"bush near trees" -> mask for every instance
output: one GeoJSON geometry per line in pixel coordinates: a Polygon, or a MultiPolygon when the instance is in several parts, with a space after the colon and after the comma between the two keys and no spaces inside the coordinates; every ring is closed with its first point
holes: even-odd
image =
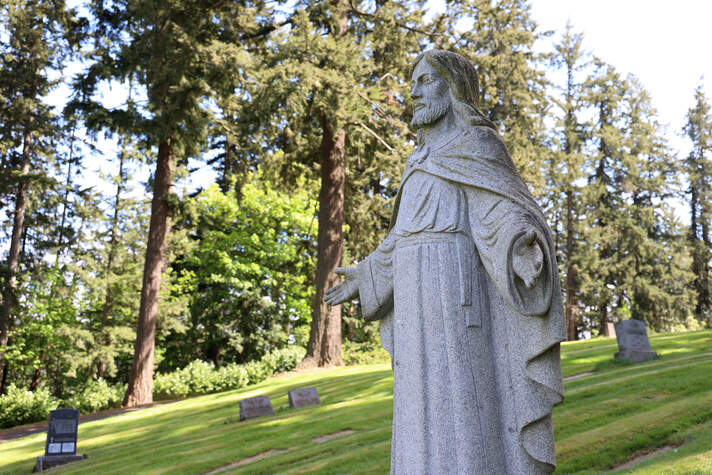
{"type": "MultiPolygon", "coordinates": [[[[200,360],[195,360],[182,369],[169,373],[157,373],[154,380],[154,398],[158,400],[170,400],[240,388],[263,381],[274,374],[293,370],[305,355],[305,349],[297,347],[290,347],[267,354],[263,358],[242,365],[230,364],[217,368],[211,363],[200,360]]],[[[86,385],[74,387],[66,397],[60,400],[51,395],[47,387],[32,391],[10,385],[6,394],[0,396],[0,429],[28,423],[47,420],[50,411],[59,407],[69,407],[78,409],[82,415],[121,406],[126,389],[126,384],[111,384],[102,379],[89,381],[86,385]]]]}
{"type": "MultiPolygon", "coordinates": [[[[586,48],[585,38],[569,26],[557,33],[549,50],[525,0],[468,0],[450,3],[444,13],[430,15],[413,3],[305,0],[295,3],[245,2],[84,1],[70,8],[63,2],[15,0],[0,4],[0,136],[0,394],[29,390],[67,401],[93,383],[101,397],[75,403],[87,408],[116,403],[116,389],[126,385],[125,405],[143,403],[168,390],[152,373],[203,372],[210,362],[218,372],[234,364],[247,365],[279,349],[301,344],[308,349],[306,365],[367,361],[366,353],[378,347],[378,325],[361,320],[357,302],[330,309],[320,301],[325,288],[334,283],[333,266],[360,262],[385,235],[400,175],[416,138],[410,128],[409,65],[423,49],[434,46],[460,52],[471,59],[479,72],[482,109],[498,128],[552,225],[565,297],[568,339],[600,334],[606,323],[632,317],[642,319],[656,332],[710,325],[712,144],[712,114],[701,84],[692,94],[684,132],[693,150],[685,157],[665,142],[652,100],[635,77],[626,77],[586,48]],[[193,191],[186,180],[198,169],[215,171],[215,183],[193,191]],[[72,91],[66,103],[52,109],[46,98],[64,81],[72,91]],[[690,226],[683,225],[671,204],[689,203],[690,226]],[[561,84],[548,79],[554,69],[565,74],[561,84]],[[459,20],[470,18],[474,27],[459,31],[459,20]],[[64,67],[71,63],[79,70],[71,77],[64,67]],[[98,156],[102,170],[94,174],[98,156]]],[[[197,389],[181,385],[186,395],[197,389]]]]}

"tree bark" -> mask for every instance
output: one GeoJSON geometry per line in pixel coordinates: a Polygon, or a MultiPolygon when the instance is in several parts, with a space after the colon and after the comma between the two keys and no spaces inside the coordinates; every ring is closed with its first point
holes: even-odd
{"type": "Polygon", "coordinates": [[[226,132],[225,137],[225,152],[223,164],[223,172],[221,182],[221,188],[223,193],[227,193],[230,188],[230,178],[233,173],[233,166],[231,152],[231,144],[229,134],[230,133],[226,132]]]}
{"type": "Polygon", "coordinates": [[[608,308],[607,303],[601,307],[601,317],[599,329],[599,336],[606,336],[611,337],[608,331],[608,326],[609,321],[608,316],[608,308]]]}
{"type": "Polygon", "coordinates": [[[43,350],[40,356],[40,367],[36,368],[33,374],[29,388],[29,391],[34,391],[38,388],[41,381],[42,369],[46,356],[46,350],[43,350]]]}
{"type": "Polygon", "coordinates": [[[341,305],[330,306],[324,302],[325,291],[338,283],[339,279],[333,272],[334,268],[340,265],[343,246],[345,169],[345,146],[346,134],[343,128],[338,129],[335,134],[331,130],[325,116],[321,116],[323,134],[320,153],[321,177],[321,184],[319,196],[317,266],[315,281],[316,290],[312,307],[312,318],[310,335],[305,358],[300,364],[300,368],[319,366],[343,365],[341,351],[341,305]]]}
{"type": "Polygon", "coordinates": [[[566,220],[567,224],[566,241],[567,268],[566,281],[565,319],[567,328],[567,341],[573,341],[578,339],[576,316],[575,281],[576,276],[575,274],[576,270],[573,262],[574,240],[574,229],[573,191],[571,186],[569,185],[566,192],[566,211],[567,215],[566,220]]]}
{"type": "Polygon", "coordinates": [[[4,356],[5,348],[8,342],[11,325],[16,311],[17,297],[16,293],[17,287],[17,276],[22,237],[24,229],[24,222],[28,184],[26,178],[30,170],[30,151],[34,142],[29,125],[24,132],[21,168],[21,176],[17,188],[9,255],[7,261],[7,274],[2,291],[2,306],[0,306],[0,372],[4,376],[0,382],[0,394],[4,394],[7,373],[5,369],[6,362],[4,356]]]}
{"type": "Polygon", "coordinates": [[[701,209],[701,205],[699,197],[698,184],[692,183],[690,189],[691,196],[690,201],[691,222],[690,227],[689,240],[692,251],[692,271],[695,276],[694,285],[697,295],[697,302],[695,312],[695,317],[702,320],[706,319],[709,309],[712,305],[709,289],[708,279],[707,252],[708,247],[704,243],[703,237],[706,230],[706,226],[700,226],[700,222],[704,222],[706,218],[705,214],[701,209]]]}
{"type": "Polygon", "coordinates": [[[105,299],[102,311],[101,324],[102,329],[108,324],[108,319],[113,303],[113,298],[111,286],[110,276],[113,269],[113,264],[116,254],[116,250],[118,229],[119,213],[121,201],[121,194],[123,187],[123,181],[124,167],[126,150],[123,146],[119,156],[119,170],[116,190],[114,204],[114,211],[111,226],[111,230],[109,248],[109,254],[107,259],[106,272],[106,290],[105,299]]]}
{"type": "Polygon", "coordinates": [[[166,238],[170,230],[169,213],[169,204],[166,199],[172,190],[172,175],[174,163],[173,139],[170,138],[160,143],[153,189],[152,207],[145,261],[138,319],[136,340],[134,354],[127,391],[123,403],[124,408],[152,403],[152,383],[155,346],[156,320],[166,238]]]}
{"type": "MultiPolygon", "coordinates": [[[[103,331],[109,322],[109,316],[113,306],[113,302],[114,298],[112,289],[111,274],[116,253],[118,234],[119,213],[121,201],[121,193],[123,188],[124,170],[126,151],[125,145],[123,146],[119,155],[119,168],[117,184],[115,196],[113,217],[111,223],[111,228],[109,250],[106,267],[106,289],[100,324],[100,327],[103,331]]],[[[105,374],[107,366],[106,362],[102,358],[97,365],[97,378],[103,378],[105,374]]],[[[102,331],[100,334],[101,344],[107,346],[111,345],[109,334],[102,331]]]]}
{"type": "Polygon", "coordinates": [[[62,246],[64,243],[64,231],[66,222],[68,207],[68,200],[70,192],[72,180],[72,167],[76,126],[76,122],[74,122],[72,126],[69,157],[67,163],[67,169],[65,183],[62,212],[59,228],[59,234],[56,247],[57,247],[55,259],[55,267],[58,267],[62,251],[62,246]]]}

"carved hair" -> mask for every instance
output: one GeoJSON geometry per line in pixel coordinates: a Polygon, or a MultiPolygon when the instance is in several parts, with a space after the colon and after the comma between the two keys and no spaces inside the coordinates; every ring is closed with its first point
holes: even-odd
{"type": "Polygon", "coordinates": [[[421,53],[414,62],[410,71],[411,76],[418,63],[424,59],[435,69],[448,84],[451,93],[453,110],[458,118],[464,121],[466,125],[482,125],[495,128],[494,124],[480,111],[478,106],[479,98],[479,88],[477,75],[473,66],[465,57],[449,51],[433,49],[421,53]]]}

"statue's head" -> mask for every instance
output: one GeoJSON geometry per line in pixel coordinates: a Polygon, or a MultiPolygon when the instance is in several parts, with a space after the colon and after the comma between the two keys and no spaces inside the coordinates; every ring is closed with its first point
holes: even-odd
{"type": "Polygon", "coordinates": [[[414,101],[414,113],[410,124],[416,128],[433,124],[442,118],[451,110],[463,125],[485,125],[493,127],[492,123],[481,113],[478,107],[478,82],[476,73],[471,63],[461,55],[452,52],[441,50],[429,50],[420,54],[416,59],[411,69],[412,83],[411,97],[414,101]]]}

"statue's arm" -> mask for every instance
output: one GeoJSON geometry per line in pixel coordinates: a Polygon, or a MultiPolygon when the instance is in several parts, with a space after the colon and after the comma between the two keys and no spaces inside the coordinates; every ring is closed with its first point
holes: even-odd
{"type": "Polygon", "coordinates": [[[380,320],[393,306],[393,286],[392,257],[395,240],[389,235],[378,248],[358,265],[359,294],[362,312],[365,320],[380,320]]]}
{"type": "Polygon", "coordinates": [[[373,253],[355,267],[337,267],[333,272],[343,276],[342,282],[326,291],[324,299],[329,305],[336,305],[357,297],[360,299],[363,317],[367,320],[377,320],[383,318],[392,307],[393,300],[392,252],[394,247],[392,238],[388,237],[373,253]]]}
{"type": "Polygon", "coordinates": [[[551,258],[547,241],[547,233],[526,209],[512,200],[491,192],[473,187],[468,192],[468,207],[470,211],[470,221],[474,241],[486,270],[502,296],[521,313],[528,315],[542,315],[547,313],[551,302],[554,274],[551,268],[551,258]]]}

